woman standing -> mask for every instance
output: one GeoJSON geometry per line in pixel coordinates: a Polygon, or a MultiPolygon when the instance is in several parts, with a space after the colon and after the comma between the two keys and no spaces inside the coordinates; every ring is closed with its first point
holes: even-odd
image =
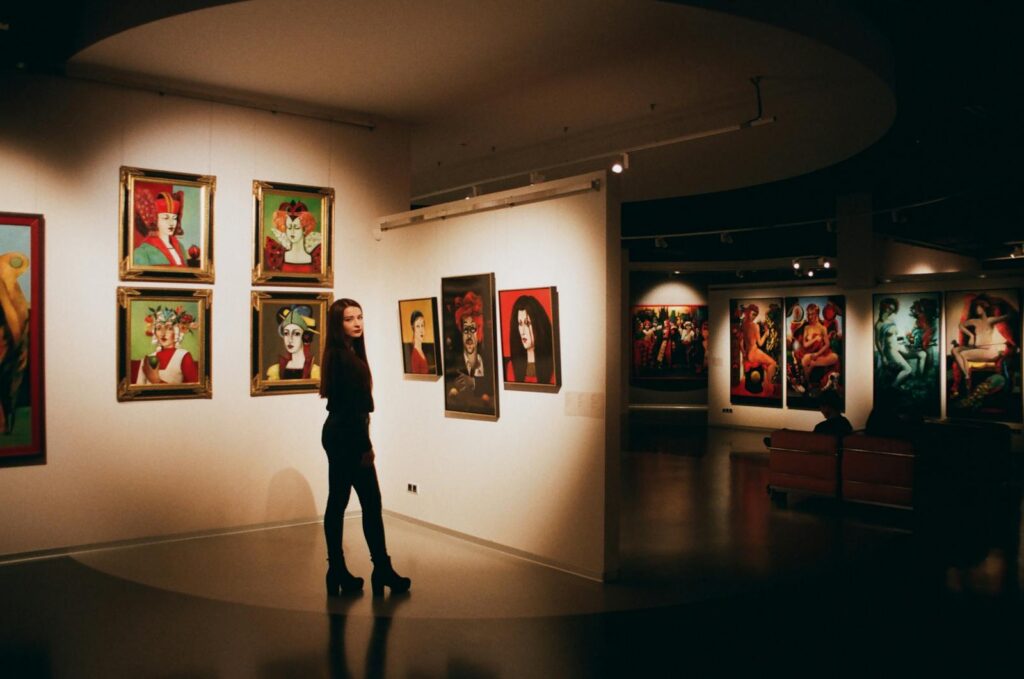
{"type": "Polygon", "coordinates": [[[387,553],[382,515],[381,494],[374,464],[375,455],[369,437],[369,413],[373,412],[372,379],[366,356],[362,309],[358,302],[350,299],[339,299],[332,304],[328,312],[320,396],[327,399],[328,416],[322,431],[322,443],[329,459],[329,492],[324,522],[329,568],[325,579],[328,596],[362,589],[363,579],[352,575],[346,567],[342,546],[343,519],[352,488],[356,490],[362,509],[363,532],[374,564],[371,581],[374,595],[382,595],[385,587],[390,587],[393,593],[408,591],[412,581],[395,573],[387,553]]]}

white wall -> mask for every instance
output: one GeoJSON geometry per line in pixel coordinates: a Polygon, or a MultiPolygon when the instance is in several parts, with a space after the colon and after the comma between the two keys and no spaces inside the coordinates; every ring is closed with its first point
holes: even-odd
{"type": "MultiPolygon", "coordinates": [[[[370,232],[377,216],[405,209],[408,192],[408,137],[406,129],[385,123],[372,132],[310,119],[65,80],[12,77],[0,83],[5,94],[0,113],[0,210],[44,214],[46,221],[45,265],[46,465],[0,469],[0,554],[315,517],[326,500],[326,463],[319,439],[324,405],[314,394],[249,397],[249,333],[253,179],[336,188],[335,292],[376,301],[377,251],[370,232]],[[215,214],[216,282],[213,287],[212,399],[118,403],[115,394],[115,292],[118,281],[118,174],[120,165],[216,175],[215,214]]],[[[374,345],[372,358],[383,365],[386,352],[374,345]]],[[[159,287],[157,283],[135,283],[135,287],[159,287]]]]}
{"type": "Polygon", "coordinates": [[[621,341],[607,307],[621,304],[616,204],[609,214],[607,184],[602,174],[592,176],[603,180],[599,191],[435,221],[385,232],[373,258],[385,263],[378,280],[377,309],[367,319],[377,407],[372,427],[386,507],[399,513],[524,552],[573,571],[599,577],[614,569],[615,548],[605,551],[617,534],[616,491],[606,494],[606,480],[617,490],[617,471],[605,472],[618,458],[617,419],[621,401],[617,362],[621,341]],[[559,295],[562,389],[556,394],[502,390],[499,386],[500,418],[492,422],[444,417],[443,380],[423,381],[403,378],[397,299],[441,296],[441,277],[494,272],[497,290],[556,285],[559,295]],[[417,496],[405,491],[408,482],[419,484],[417,496]],[[588,394],[582,415],[576,394],[588,394]],[[598,410],[591,410],[592,395],[597,395],[598,410]]]}

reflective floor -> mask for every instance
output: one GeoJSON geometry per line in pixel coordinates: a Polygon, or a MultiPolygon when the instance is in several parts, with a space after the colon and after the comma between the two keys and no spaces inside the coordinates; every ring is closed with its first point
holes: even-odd
{"type": "MultiPolygon", "coordinates": [[[[1000,532],[957,526],[943,532],[902,511],[844,506],[821,499],[792,497],[788,509],[773,508],[766,495],[767,457],[754,432],[636,426],[623,466],[622,579],[606,586],[518,559],[389,516],[385,521],[396,568],[414,579],[410,594],[376,600],[368,594],[327,601],[322,595],[324,555],[319,524],[85,553],[67,557],[0,565],[0,677],[526,677],[723,675],[734,669],[825,674],[934,669],[978,673],[1010,660],[1017,668],[1022,627],[1020,524],[1000,532]]],[[[357,521],[348,521],[346,548],[354,570],[370,575],[357,521]]]]}

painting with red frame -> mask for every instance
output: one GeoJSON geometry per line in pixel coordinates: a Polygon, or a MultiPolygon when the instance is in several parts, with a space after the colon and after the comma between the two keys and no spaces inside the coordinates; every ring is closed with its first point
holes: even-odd
{"type": "Polygon", "coordinates": [[[45,464],[45,436],[43,358],[43,236],[44,220],[43,215],[7,213],[0,213],[0,465],[45,464]]]}
{"type": "Polygon", "coordinates": [[[991,289],[993,290],[949,292],[946,296],[946,375],[947,417],[1009,422],[1022,422],[1020,292],[1014,289],[991,289]]]}
{"type": "Polygon", "coordinates": [[[845,404],[845,298],[841,296],[810,296],[806,297],[785,298],[786,315],[784,321],[786,332],[786,404],[788,408],[813,410],[818,408],[818,400],[825,391],[834,391],[840,396],[841,404],[845,404]]]}

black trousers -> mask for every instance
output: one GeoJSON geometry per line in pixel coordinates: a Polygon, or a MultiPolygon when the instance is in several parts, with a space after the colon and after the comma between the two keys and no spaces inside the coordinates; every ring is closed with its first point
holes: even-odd
{"type": "MultiPolygon", "coordinates": [[[[387,559],[387,553],[382,514],[381,494],[375,466],[361,466],[363,451],[352,449],[353,440],[366,440],[365,431],[353,432],[353,422],[340,422],[332,414],[324,425],[322,440],[329,462],[329,493],[324,518],[324,530],[329,560],[338,563],[343,557],[342,541],[344,513],[354,488],[359,499],[362,510],[362,522],[363,532],[373,561],[387,559]]],[[[359,426],[366,427],[367,423],[363,421],[359,426]]]]}

